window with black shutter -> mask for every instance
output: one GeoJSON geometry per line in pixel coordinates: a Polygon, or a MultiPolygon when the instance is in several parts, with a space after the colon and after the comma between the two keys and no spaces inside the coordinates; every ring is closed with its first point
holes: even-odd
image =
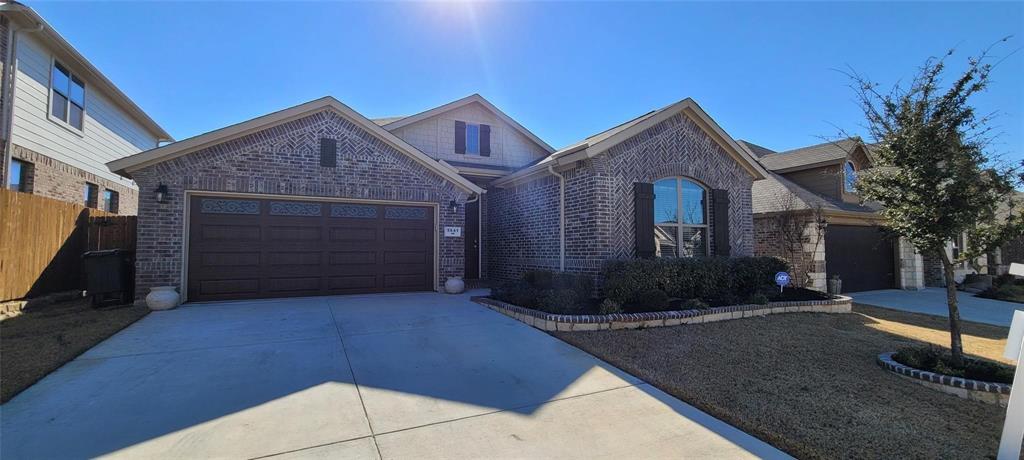
{"type": "Polygon", "coordinates": [[[337,167],[337,143],[335,139],[327,138],[320,138],[320,167],[337,167]]]}

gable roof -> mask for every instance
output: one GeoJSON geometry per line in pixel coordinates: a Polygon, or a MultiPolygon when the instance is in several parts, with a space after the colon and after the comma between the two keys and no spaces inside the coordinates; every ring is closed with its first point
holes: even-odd
{"type": "Polygon", "coordinates": [[[862,145],[857,139],[844,139],[836,142],[829,142],[772,154],[761,156],[758,160],[767,170],[778,172],[786,172],[823,166],[844,161],[857,147],[862,145]]]}
{"type": "Polygon", "coordinates": [[[531,165],[493,182],[497,187],[518,182],[538,174],[542,174],[550,167],[568,165],[579,160],[593,157],[607,150],[653,126],[664,121],[677,114],[682,113],[697,123],[721,147],[749,173],[756,179],[764,177],[767,172],[752,157],[748,151],[734,140],[690,97],[662,108],[649,112],[609,129],[593,135],[559,150],[531,165]]]}
{"type": "Polygon", "coordinates": [[[754,181],[752,187],[752,213],[757,214],[775,213],[807,210],[819,208],[827,213],[853,215],[868,218],[880,218],[881,206],[874,203],[859,204],[846,202],[817,194],[808,190],[778,174],[769,171],[764,179],[754,181]]]}
{"type": "Polygon", "coordinates": [[[384,126],[407,117],[403,116],[398,116],[396,117],[391,117],[375,118],[370,120],[379,126],[384,126]]]}
{"type": "Polygon", "coordinates": [[[775,151],[748,141],[742,140],[736,141],[741,145],[747,148],[755,157],[759,158],[767,155],[779,153],[775,151]]]}
{"type": "Polygon", "coordinates": [[[468,96],[411,116],[403,117],[395,117],[396,119],[382,126],[387,130],[391,131],[466,105],[473,103],[479,103],[499,117],[503,121],[508,124],[535,143],[550,153],[556,150],[477,93],[468,96]]]}
{"type": "Polygon", "coordinates": [[[396,149],[405,154],[469,192],[483,194],[484,190],[459,174],[455,168],[433,159],[331,96],[326,96],[321,98],[219,129],[107,163],[108,168],[112,171],[127,177],[131,177],[131,173],[145,167],[185,155],[213,145],[237,138],[325,110],[332,110],[351,121],[396,149]]]}
{"type": "Polygon", "coordinates": [[[174,139],[158,124],[126,95],[97,68],[80,53],[37,13],[32,9],[16,1],[5,1],[0,3],[0,12],[7,13],[19,17],[21,23],[26,24],[44,39],[45,43],[55,49],[61,61],[84,70],[84,77],[88,85],[98,88],[111,98],[112,102],[123,110],[147,130],[161,141],[173,141],[174,139]]]}

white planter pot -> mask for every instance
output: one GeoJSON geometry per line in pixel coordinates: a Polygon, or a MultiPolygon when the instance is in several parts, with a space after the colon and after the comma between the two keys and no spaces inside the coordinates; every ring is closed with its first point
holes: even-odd
{"type": "Polygon", "coordinates": [[[150,292],[146,297],[146,303],[149,308],[154,311],[171,309],[177,306],[180,301],[180,296],[176,291],[174,286],[161,286],[151,288],[150,292]]]}
{"type": "Polygon", "coordinates": [[[445,283],[445,291],[450,294],[458,294],[463,292],[465,288],[465,283],[461,278],[457,277],[449,277],[445,283]]]}

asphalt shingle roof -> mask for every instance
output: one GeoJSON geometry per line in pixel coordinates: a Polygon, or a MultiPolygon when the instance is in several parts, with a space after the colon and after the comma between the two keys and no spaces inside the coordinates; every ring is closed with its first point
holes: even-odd
{"type": "Polygon", "coordinates": [[[771,171],[777,171],[845,159],[849,153],[853,151],[859,143],[853,139],[845,139],[837,142],[829,142],[787,151],[760,156],[758,160],[765,168],[771,171]]]}
{"type": "Polygon", "coordinates": [[[756,144],[743,140],[738,140],[737,142],[742,144],[745,146],[758,158],[768,155],[774,154],[778,153],[778,152],[756,144]]]}
{"type": "Polygon", "coordinates": [[[384,126],[391,123],[392,123],[407,117],[403,116],[398,116],[396,117],[388,117],[371,119],[374,123],[380,126],[384,126]]]}

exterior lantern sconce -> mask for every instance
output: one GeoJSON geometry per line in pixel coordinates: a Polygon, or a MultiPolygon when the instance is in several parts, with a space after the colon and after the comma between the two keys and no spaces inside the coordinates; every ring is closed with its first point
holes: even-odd
{"type": "Polygon", "coordinates": [[[828,224],[828,222],[823,218],[819,218],[816,223],[819,231],[823,231],[827,228],[828,224]]]}
{"type": "Polygon", "coordinates": [[[164,184],[161,183],[154,191],[154,195],[155,199],[158,203],[162,204],[167,202],[168,192],[168,187],[164,184]]]}
{"type": "Polygon", "coordinates": [[[450,207],[452,212],[454,213],[458,211],[458,204],[455,200],[451,200],[449,204],[450,207]]]}

